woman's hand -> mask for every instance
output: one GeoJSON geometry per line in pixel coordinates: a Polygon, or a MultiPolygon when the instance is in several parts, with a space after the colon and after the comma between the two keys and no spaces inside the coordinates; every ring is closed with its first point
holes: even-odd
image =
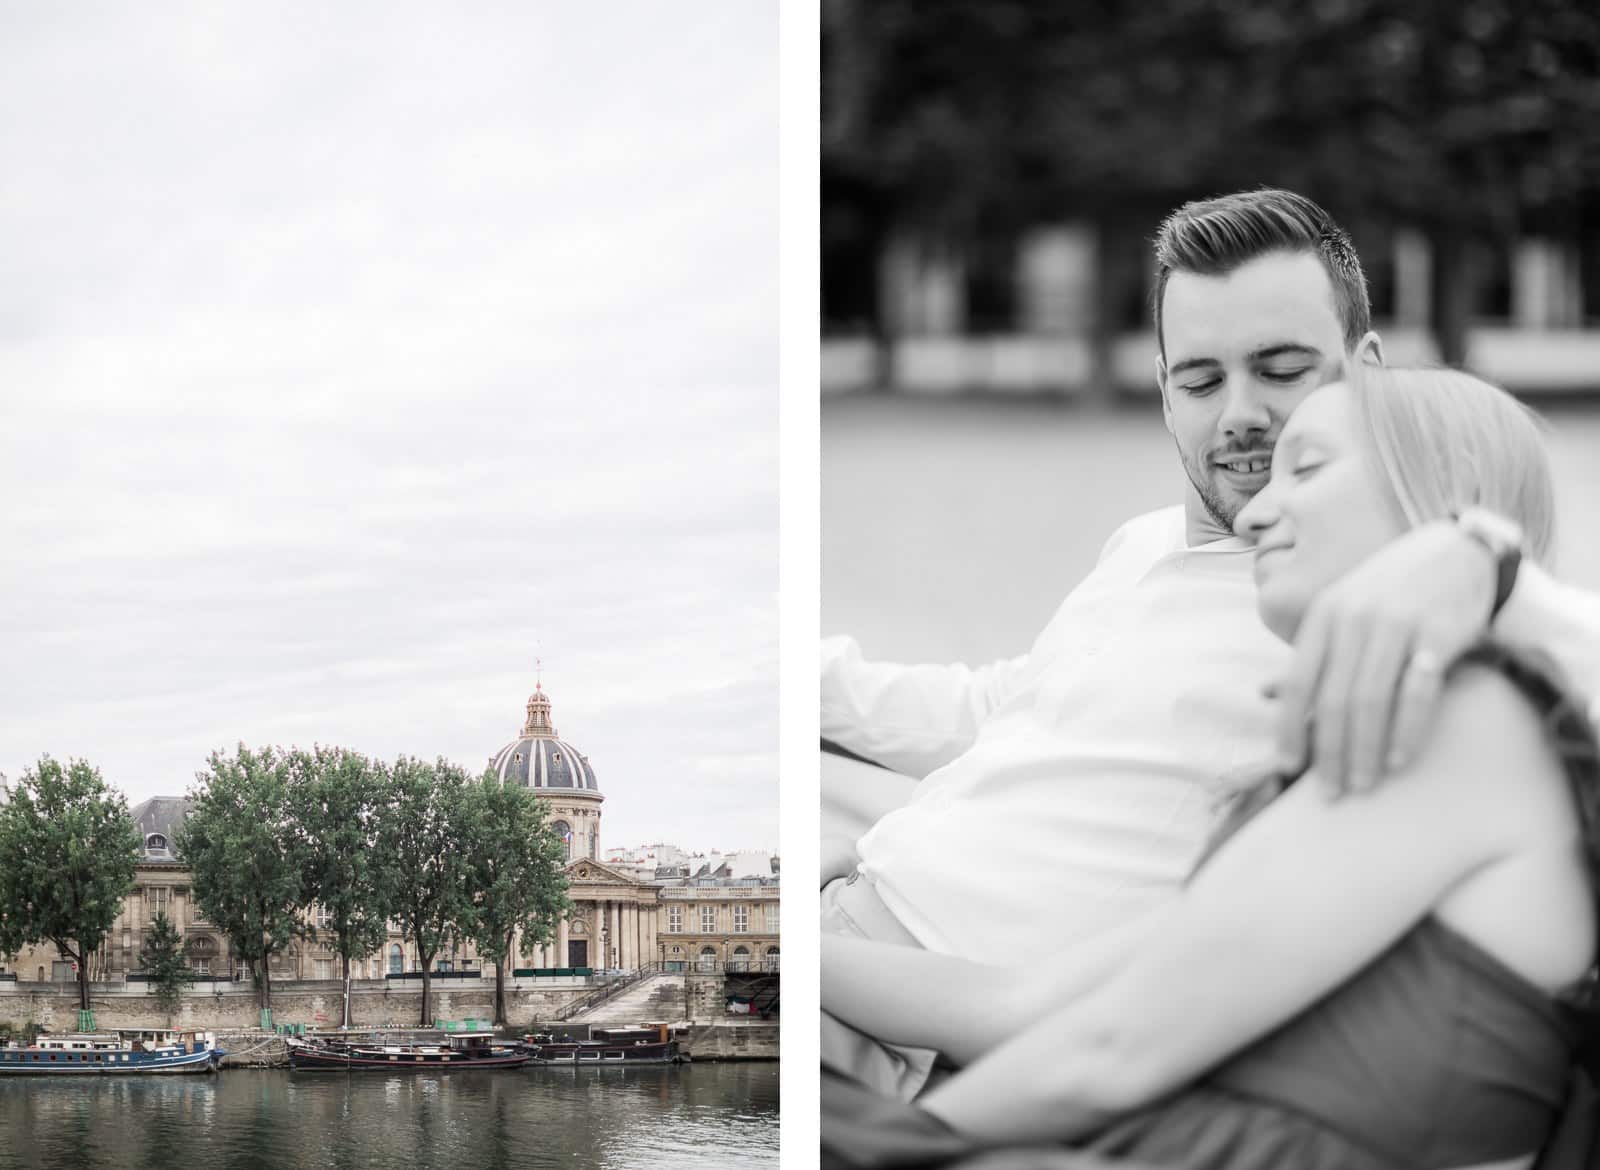
{"type": "Polygon", "coordinates": [[[827,835],[822,838],[820,855],[820,886],[824,887],[835,878],[846,877],[854,871],[859,859],[856,853],[853,840],[842,836],[834,835],[827,835]]]}

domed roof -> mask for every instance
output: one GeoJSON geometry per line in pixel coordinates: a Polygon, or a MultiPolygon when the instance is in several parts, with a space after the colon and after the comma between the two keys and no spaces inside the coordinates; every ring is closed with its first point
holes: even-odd
{"type": "Polygon", "coordinates": [[[528,699],[526,721],[519,737],[506,745],[490,759],[490,765],[501,782],[514,782],[530,788],[580,791],[600,795],[594,772],[586,757],[568,742],[559,738],[550,718],[550,700],[537,683],[535,691],[528,699]]]}

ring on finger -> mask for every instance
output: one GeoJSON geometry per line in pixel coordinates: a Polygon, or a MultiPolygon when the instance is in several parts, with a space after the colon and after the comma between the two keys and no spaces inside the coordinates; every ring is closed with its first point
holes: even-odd
{"type": "Polygon", "coordinates": [[[1407,670],[1418,673],[1437,674],[1442,673],[1443,665],[1439,656],[1427,649],[1418,649],[1411,655],[1407,670]]]}

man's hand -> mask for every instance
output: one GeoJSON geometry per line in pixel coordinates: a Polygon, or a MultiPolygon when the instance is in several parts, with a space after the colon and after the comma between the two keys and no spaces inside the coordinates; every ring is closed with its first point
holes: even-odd
{"type": "Polygon", "coordinates": [[[1447,667],[1485,633],[1494,596],[1496,567],[1486,548],[1447,521],[1421,525],[1386,547],[1317,596],[1298,629],[1289,673],[1277,690],[1281,703],[1278,733],[1279,766],[1290,772],[1310,763],[1336,793],[1369,789],[1386,772],[1410,762],[1431,725],[1447,667]]]}

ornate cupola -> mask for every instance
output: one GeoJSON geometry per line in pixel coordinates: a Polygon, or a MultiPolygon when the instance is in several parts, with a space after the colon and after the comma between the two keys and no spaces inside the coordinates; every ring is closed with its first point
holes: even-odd
{"type": "Polygon", "coordinates": [[[601,799],[594,771],[587,758],[570,743],[559,738],[553,723],[550,697],[542,689],[542,681],[537,683],[526,704],[526,719],[518,737],[490,758],[490,765],[503,783],[514,783],[540,790],[565,790],[572,795],[601,799]]]}
{"type": "Polygon", "coordinates": [[[528,698],[526,708],[526,720],[521,733],[522,737],[552,739],[556,738],[557,734],[551,719],[551,706],[549,698],[542,691],[542,682],[536,682],[535,692],[528,698]]]}

